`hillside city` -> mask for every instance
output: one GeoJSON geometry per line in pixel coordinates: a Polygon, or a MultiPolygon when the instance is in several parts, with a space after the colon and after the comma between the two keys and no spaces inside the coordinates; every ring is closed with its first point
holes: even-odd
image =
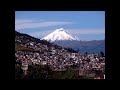
{"type": "Polygon", "coordinates": [[[105,79],[105,58],[104,53],[101,52],[100,54],[88,53],[86,52],[85,54],[81,53],[79,53],[76,51],[70,48],[64,48],[60,46],[55,45],[54,43],[50,43],[44,40],[40,40],[30,36],[28,35],[18,33],[20,32],[15,32],[15,70],[16,76],[15,74],[15,79],[27,79],[25,78],[32,79],[70,79],[83,79],[83,77],[94,79],[105,79]],[[58,78],[53,76],[52,72],[65,72],[58,78]],[[74,72],[77,74],[75,75],[74,75],[70,72],[74,72]],[[30,69],[31,71],[33,68],[33,73],[30,73],[30,69]],[[47,69],[44,69],[43,71],[43,67],[47,67],[47,69]],[[38,73],[38,75],[33,76],[35,75],[33,74],[38,73]],[[28,75],[31,74],[31,77],[28,75]],[[67,72],[68,74],[68,75],[66,74],[67,72]],[[37,69],[35,68],[38,67],[37,69]],[[42,75],[44,76],[39,76],[42,75]],[[21,73],[21,77],[20,75],[21,73]],[[32,77],[34,76],[34,78],[32,77]]]}

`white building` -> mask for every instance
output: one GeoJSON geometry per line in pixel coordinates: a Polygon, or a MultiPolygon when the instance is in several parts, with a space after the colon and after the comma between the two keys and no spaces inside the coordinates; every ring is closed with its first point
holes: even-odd
{"type": "Polygon", "coordinates": [[[41,63],[42,65],[46,65],[47,63],[47,61],[42,61],[41,63]]]}

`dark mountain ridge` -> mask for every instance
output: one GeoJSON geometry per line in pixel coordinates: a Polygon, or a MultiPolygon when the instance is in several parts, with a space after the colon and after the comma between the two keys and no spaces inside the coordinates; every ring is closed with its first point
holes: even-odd
{"type": "Polygon", "coordinates": [[[87,52],[90,53],[98,53],[102,51],[105,52],[105,40],[93,40],[91,41],[55,41],[54,43],[60,46],[68,48],[68,47],[74,49],[75,50],[79,50],[79,52],[83,53],[87,52]]]}

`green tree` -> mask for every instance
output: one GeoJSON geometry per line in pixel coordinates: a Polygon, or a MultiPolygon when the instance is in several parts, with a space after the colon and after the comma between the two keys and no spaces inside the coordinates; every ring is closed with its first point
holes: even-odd
{"type": "Polygon", "coordinates": [[[88,53],[89,52],[84,53],[87,55],[88,53]]]}
{"type": "Polygon", "coordinates": [[[72,68],[68,68],[64,74],[61,78],[62,79],[72,79],[74,76],[74,72],[72,68]]]}
{"type": "Polygon", "coordinates": [[[101,51],[100,54],[100,56],[104,57],[104,52],[101,51]]]}

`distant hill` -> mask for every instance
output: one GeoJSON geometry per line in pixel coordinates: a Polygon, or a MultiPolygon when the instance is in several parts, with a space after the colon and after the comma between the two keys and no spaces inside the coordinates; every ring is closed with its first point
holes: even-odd
{"type": "Polygon", "coordinates": [[[65,41],[59,41],[53,42],[56,44],[60,46],[64,47],[68,48],[67,47],[71,48],[75,50],[79,50],[79,52],[84,53],[86,52],[91,53],[100,53],[101,51],[105,52],[105,40],[99,40],[85,41],[69,41],[63,40],[65,41]]]}
{"type": "Polygon", "coordinates": [[[36,43],[38,42],[45,45],[53,45],[47,41],[45,40],[40,40],[40,39],[31,36],[27,34],[24,34],[24,33],[19,33],[19,32],[15,31],[15,44],[20,42],[18,42],[19,40],[21,40],[21,37],[23,40],[21,43],[27,43],[27,40],[29,40],[30,42],[36,42],[36,43]],[[18,41],[17,40],[18,40],[18,41]]]}

